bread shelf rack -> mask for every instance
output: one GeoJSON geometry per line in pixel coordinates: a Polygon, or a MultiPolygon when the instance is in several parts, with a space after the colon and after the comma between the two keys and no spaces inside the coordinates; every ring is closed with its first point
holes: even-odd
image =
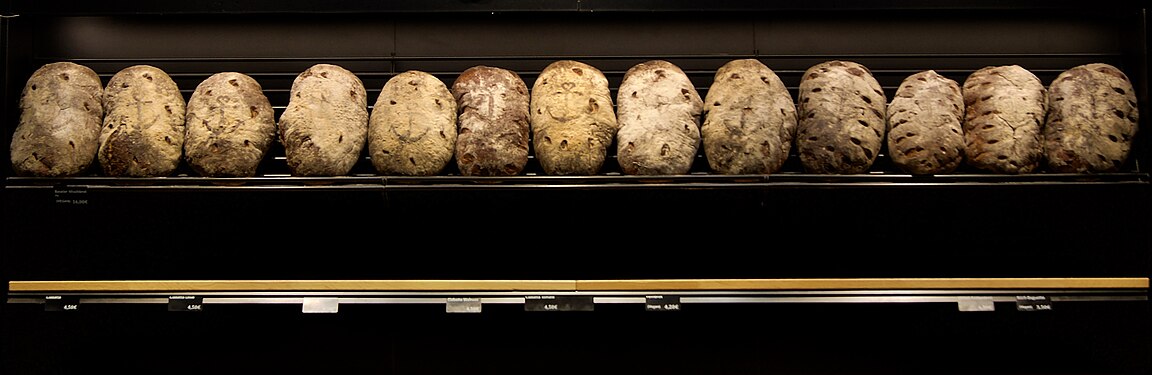
{"type": "Polygon", "coordinates": [[[1015,302],[1022,296],[1042,296],[1054,302],[1148,301],[1148,278],[860,278],[856,279],[661,279],[639,280],[151,280],[83,281],[9,281],[8,304],[44,304],[46,296],[64,296],[75,298],[82,304],[165,304],[171,295],[191,295],[203,298],[203,304],[302,304],[308,299],[322,298],[333,299],[340,304],[445,304],[455,298],[474,298],[481,304],[522,304],[536,296],[575,296],[591,298],[594,304],[644,304],[649,296],[677,296],[680,304],[735,303],[959,303],[980,299],[990,303],[1015,302]]]}

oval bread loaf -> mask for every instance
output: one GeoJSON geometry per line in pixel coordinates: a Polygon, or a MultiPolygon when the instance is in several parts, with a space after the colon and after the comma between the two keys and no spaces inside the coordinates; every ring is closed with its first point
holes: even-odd
{"type": "Polygon", "coordinates": [[[796,144],[802,166],[808,173],[829,174],[849,174],[864,173],[870,169],[880,151],[884,141],[887,101],[881,87],[866,67],[855,62],[834,60],[818,64],[807,69],[800,83],[797,103],[799,115],[796,144]]]}
{"type": "Polygon", "coordinates": [[[1042,127],[1044,123],[1047,109],[1046,89],[1041,82],[1033,73],[1018,65],[984,67],[974,72],[965,80],[962,90],[965,107],[964,134],[966,143],[965,150],[967,164],[977,169],[1000,174],[1019,174],[1033,172],[1040,166],[1043,159],[1042,127]]]}
{"type": "Polygon", "coordinates": [[[182,158],[185,134],[186,103],[177,85],[167,73],[157,67],[146,65],[135,65],[121,70],[110,79],[104,92],[106,110],[97,159],[105,175],[116,177],[159,177],[171,175],[178,167],[182,158]]]}
{"type": "Polygon", "coordinates": [[[917,175],[946,174],[955,171],[963,162],[965,143],[963,133],[964,104],[960,84],[931,70],[914,73],[905,78],[898,89],[887,110],[887,147],[890,158],[895,166],[906,173],[917,175]]]}
{"type": "Polygon", "coordinates": [[[718,69],[704,101],[704,120],[701,130],[702,140],[705,156],[712,171],[722,174],[770,174],[779,171],[789,157],[797,125],[797,119],[795,103],[787,88],[775,72],[756,59],[739,59],[728,62],[718,69]]]}
{"type": "Polygon", "coordinates": [[[1046,161],[1050,171],[1064,173],[1090,173],[1113,172],[1120,170],[1128,158],[1138,127],[1139,114],[1135,91],[1129,78],[1116,67],[1106,64],[1094,63],[1074,67],[1059,74],[1049,86],[1049,105],[1044,133],[1046,161]]]}
{"type": "Polygon", "coordinates": [[[200,83],[193,92],[187,104],[186,129],[184,153],[185,161],[194,172],[205,177],[247,177],[254,176],[275,137],[276,127],[273,110],[259,83],[248,75],[236,72],[220,72],[212,75],[200,83]]]}
{"type": "Polygon", "coordinates": [[[630,175],[666,175],[687,174],[691,168],[700,146],[700,126],[703,102],[689,78],[678,66],[664,60],[653,60],[634,65],[625,73],[617,95],[617,115],[619,127],[617,134],[617,161],[623,173],[630,175]]]}
{"type": "Polygon", "coordinates": [[[438,78],[426,72],[410,70],[396,75],[386,82],[375,104],[370,116],[368,145],[371,161],[379,174],[390,175],[428,176],[440,174],[453,158],[457,138],[456,121],[456,103],[446,85],[438,78]]]}
{"type": "Polygon", "coordinates": [[[71,62],[57,62],[44,65],[37,69],[26,82],[19,100],[20,117],[10,145],[10,158],[14,174],[21,176],[46,177],[63,177],[80,175],[90,168],[96,156],[104,113],[103,98],[103,86],[100,78],[91,68],[71,62]]]}
{"type": "Polygon", "coordinates": [[[550,175],[590,175],[598,173],[604,165],[608,150],[615,138],[618,127],[608,82],[603,73],[595,67],[578,61],[560,60],[550,64],[542,70],[532,87],[530,104],[531,110],[530,125],[532,130],[534,154],[543,172],[550,175]]]}
{"type": "Polygon", "coordinates": [[[284,148],[287,164],[293,176],[346,176],[360,159],[367,139],[368,123],[367,95],[363,83],[355,74],[340,66],[329,64],[315,64],[299,74],[294,80],[291,88],[289,102],[281,116],[278,125],[279,139],[284,148]]]}
{"type": "Polygon", "coordinates": [[[520,174],[526,166],[529,154],[530,127],[529,122],[529,93],[526,85],[515,72],[497,67],[475,66],[464,71],[454,82],[451,89],[458,106],[458,136],[455,147],[456,162],[459,172],[466,176],[508,176],[520,174]]]}

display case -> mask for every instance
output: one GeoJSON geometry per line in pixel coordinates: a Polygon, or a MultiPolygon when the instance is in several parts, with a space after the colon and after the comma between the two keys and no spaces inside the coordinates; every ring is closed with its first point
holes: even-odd
{"type": "MultiPolygon", "coordinates": [[[[1152,374],[1148,278],[1152,273],[1152,228],[1147,121],[1143,115],[1130,157],[1117,172],[997,174],[966,168],[942,176],[901,173],[882,151],[868,173],[806,174],[794,153],[778,174],[724,175],[711,172],[702,152],[687,175],[637,176],[622,174],[611,150],[602,172],[585,176],[548,176],[531,157],[524,173],[505,177],[466,177],[451,168],[438,175],[421,177],[378,175],[364,154],[348,176],[301,177],[290,174],[282,146],[274,145],[252,178],[199,177],[185,165],[167,178],[115,178],[92,172],[65,178],[19,177],[5,162],[0,277],[6,284],[1,312],[2,373],[144,372],[365,372],[388,373],[507,372],[859,373],[1152,374]]],[[[42,64],[67,60],[91,67],[105,81],[125,66],[149,64],[169,72],[187,99],[197,84],[215,72],[238,71],[257,79],[279,118],[296,75],[316,63],[340,64],[362,79],[372,104],[389,78],[408,69],[428,72],[449,84],[466,68],[484,64],[514,70],[529,86],[553,60],[580,60],[605,72],[614,96],[626,70],[642,61],[664,59],[682,68],[703,97],[720,65],[735,59],[756,58],[778,73],[795,98],[804,69],[827,60],[850,60],[868,66],[890,100],[906,76],[930,69],[959,82],[983,66],[1021,64],[1047,84],[1065,69],[1097,61],[1114,65],[1131,77],[1141,112],[1149,114],[1146,6],[1139,2],[945,2],[883,1],[862,3],[574,1],[289,2],[231,1],[77,3],[3,2],[2,143],[8,155],[25,80],[42,64]]]]}

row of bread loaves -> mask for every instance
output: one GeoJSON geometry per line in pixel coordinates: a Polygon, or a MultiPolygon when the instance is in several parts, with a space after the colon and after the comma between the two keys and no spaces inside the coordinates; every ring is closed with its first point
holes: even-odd
{"type": "Polygon", "coordinates": [[[594,66],[571,60],[555,61],[543,69],[530,90],[514,71],[481,65],[466,70],[449,86],[431,74],[411,69],[388,79],[369,114],[365,86],[355,74],[337,65],[317,64],[300,73],[293,82],[289,102],[278,122],[259,84],[249,76],[233,72],[216,73],[199,84],[186,104],[176,84],[163,70],[147,65],[130,66],[115,74],[104,88],[92,69],[69,62],[46,64],[30,77],[20,98],[21,118],[12,140],[11,161],[18,176],[69,176],[81,174],[95,161],[107,176],[149,177],[170,175],[182,161],[202,177],[252,177],[273,141],[283,144],[289,169],[296,176],[337,176],[349,173],[365,148],[379,174],[427,176],[441,174],[454,159],[461,174],[475,176],[517,175],[523,172],[532,151],[546,175],[590,175],[600,172],[612,146],[622,173],[636,175],[687,174],[701,148],[711,170],[723,174],[769,174],[779,171],[794,149],[807,173],[847,174],[867,172],[885,147],[893,165],[910,174],[947,174],[965,163],[980,170],[1003,174],[1033,173],[1045,163],[1052,172],[1085,173],[1116,171],[1127,160],[1139,118],[1132,84],[1120,70],[1105,64],[1088,64],[1066,70],[1046,89],[1035,75],[1016,65],[986,67],[969,75],[963,86],[928,69],[906,77],[890,102],[869,69],[855,62],[834,60],[814,65],[803,73],[795,102],[778,76],[757,59],[738,59],[719,67],[706,97],[701,98],[685,72],[663,59],[643,62],[625,72],[614,103],[606,76],[594,66]]]}

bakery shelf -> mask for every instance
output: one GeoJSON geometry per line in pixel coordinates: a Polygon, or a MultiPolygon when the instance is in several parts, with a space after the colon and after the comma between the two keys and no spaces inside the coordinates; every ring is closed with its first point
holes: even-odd
{"type": "Polygon", "coordinates": [[[443,304],[454,298],[475,298],[481,303],[510,304],[524,303],[535,296],[576,296],[590,298],[596,303],[645,303],[648,296],[677,296],[681,303],[956,303],[981,298],[989,302],[1014,302],[1021,296],[1042,296],[1054,302],[1148,301],[1148,278],[860,278],[856,279],[661,279],[639,280],[162,280],[80,281],[9,281],[8,304],[44,303],[46,296],[68,296],[83,304],[131,304],[168,303],[168,296],[189,295],[203,298],[203,304],[301,304],[305,299],[328,298],[342,304],[443,304]]]}

